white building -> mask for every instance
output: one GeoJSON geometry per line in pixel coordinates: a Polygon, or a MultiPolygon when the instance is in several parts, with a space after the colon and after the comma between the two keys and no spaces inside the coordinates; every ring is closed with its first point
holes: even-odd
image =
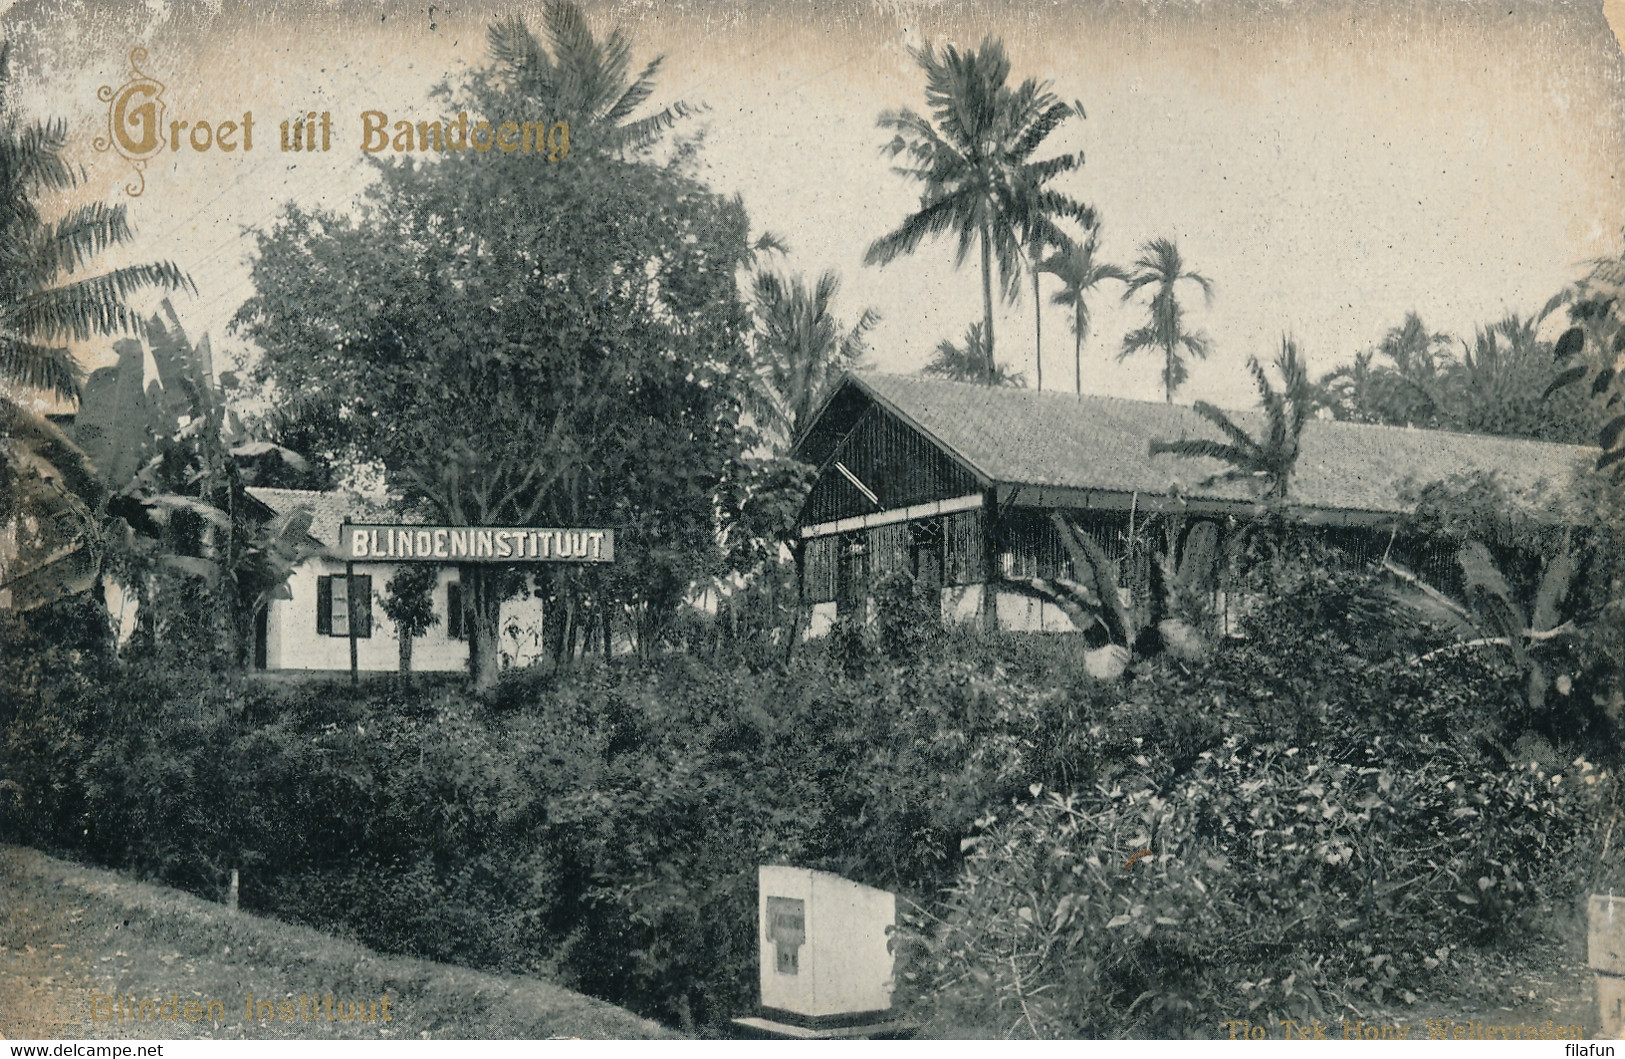
{"type": "MultiPolygon", "coordinates": [[[[338,557],[339,528],[347,517],[352,521],[399,521],[395,517],[351,494],[251,487],[248,493],[274,516],[302,509],[312,514],[310,535],[323,551],[301,564],[288,582],[291,598],[270,600],[255,626],[254,666],[264,670],[348,671],[350,664],[350,611],[357,611],[357,668],[364,671],[397,671],[400,661],[398,632],[381,607],[386,585],[400,565],[381,561],[356,563],[353,584],[346,577],[346,563],[338,557]]],[[[412,643],[412,671],[456,672],[467,668],[468,642],[464,632],[458,573],[453,565],[439,568],[431,599],[438,622],[412,643]]],[[[542,603],[532,597],[505,602],[500,624],[504,665],[527,663],[541,654],[542,603]]]]}

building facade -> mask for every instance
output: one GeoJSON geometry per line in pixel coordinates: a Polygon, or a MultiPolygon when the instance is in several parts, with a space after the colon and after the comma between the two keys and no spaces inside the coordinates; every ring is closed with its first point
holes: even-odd
{"type": "MultiPolygon", "coordinates": [[[[384,562],[356,563],[352,579],[339,555],[339,528],[344,521],[398,521],[394,517],[350,495],[332,492],[252,488],[247,491],[272,516],[303,509],[312,515],[310,535],[321,550],[300,565],[288,582],[289,598],[270,600],[257,621],[253,654],[256,668],[267,670],[346,671],[350,668],[350,627],[355,623],[358,670],[395,672],[400,666],[399,632],[380,606],[386,585],[401,565],[384,562]]],[[[453,672],[467,669],[468,643],[464,628],[460,584],[455,566],[439,567],[431,597],[436,624],[412,641],[412,671],[453,672]]],[[[524,664],[541,654],[541,602],[530,597],[503,604],[500,643],[507,664],[524,664]]]]}
{"type": "MultiPolygon", "coordinates": [[[[1090,536],[1116,561],[1148,562],[1135,540],[1152,531],[1178,549],[1202,523],[1211,523],[1222,541],[1263,512],[1254,489],[1244,482],[1201,484],[1224,467],[1218,461],[1149,453],[1153,440],[1223,439],[1213,425],[1186,406],[948,382],[912,376],[854,373],[845,378],[819,409],[793,453],[819,470],[798,526],[803,597],[813,603],[814,634],[843,613],[860,611],[876,578],[900,569],[939,592],[944,619],[975,619],[1007,629],[1071,631],[1074,623],[1054,604],[1018,588],[1023,579],[1072,578],[1072,564],[1052,516],[1057,513],[1090,536]]],[[[1474,471],[1493,472],[1510,495],[1534,516],[1562,519],[1565,490],[1596,459],[1595,449],[1523,440],[1311,419],[1305,426],[1288,499],[1290,518],[1316,529],[1355,563],[1391,556],[1440,584],[1454,576],[1454,558],[1404,536],[1412,489],[1474,471]]],[[[1265,425],[1262,412],[1237,412],[1230,417],[1255,437],[1265,425]]]]}

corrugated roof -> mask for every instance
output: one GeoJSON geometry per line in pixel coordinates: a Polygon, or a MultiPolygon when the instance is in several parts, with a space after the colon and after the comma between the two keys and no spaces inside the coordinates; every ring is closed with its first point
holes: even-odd
{"type": "Polygon", "coordinates": [[[337,549],[339,542],[339,527],[348,516],[351,521],[376,521],[405,522],[386,505],[369,501],[357,494],[339,491],[326,492],[273,488],[250,487],[245,491],[279,515],[302,509],[312,514],[311,536],[329,549],[337,549]]]}
{"type": "MultiPolygon", "coordinates": [[[[960,458],[990,483],[1058,487],[1162,495],[1174,487],[1186,497],[1250,501],[1254,495],[1240,482],[1200,488],[1197,484],[1224,467],[1216,461],[1147,453],[1151,440],[1224,439],[1220,431],[1188,406],[950,382],[914,376],[856,372],[841,387],[855,386],[960,458]]],[[[1312,419],[1305,425],[1290,497],[1296,505],[1326,510],[1401,513],[1408,509],[1399,497],[1407,480],[1419,485],[1474,471],[1494,471],[1508,491],[1536,510],[1556,511],[1576,472],[1595,463],[1597,449],[1499,437],[1312,419]]],[[[1233,421],[1256,437],[1265,425],[1263,412],[1230,412],[1233,421]]],[[[803,457],[822,463],[814,442],[804,445],[803,457]]],[[[823,411],[839,405],[835,395],[823,411]]]]}

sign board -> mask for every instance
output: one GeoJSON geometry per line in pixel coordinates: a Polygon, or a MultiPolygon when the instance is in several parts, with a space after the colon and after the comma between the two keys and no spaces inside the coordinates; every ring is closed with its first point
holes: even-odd
{"type": "Polygon", "coordinates": [[[460,526],[392,525],[346,523],[340,527],[340,558],[348,562],[529,563],[569,562],[574,563],[606,563],[614,561],[614,531],[605,529],[562,529],[521,526],[460,526]]]}
{"type": "Polygon", "coordinates": [[[831,1024],[889,1011],[893,984],[892,928],[895,924],[895,895],[826,872],[783,866],[760,866],[759,871],[759,927],[761,1003],[765,1009],[810,1025],[831,1024]]]}

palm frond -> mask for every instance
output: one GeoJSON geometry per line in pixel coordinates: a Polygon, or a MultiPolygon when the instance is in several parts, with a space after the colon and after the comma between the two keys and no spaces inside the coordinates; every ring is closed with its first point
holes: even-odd
{"type": "Polygon", "coordinates": [[[50,347],[0,333],[0,381],[47,392],[62,400],[77,401],[81,394],[82,370],[66,348],[50,347]]]}
{"type": "Polygon", "coordinates": [[[123,333],[144,333],[144,321],[124,303],[131,294],[144,289],[195,290],[192,280],[173,262],[160,262],[121,268],[66,284],[26,294],[0,312],[0,326],[17,333],[82,341],[93,336],[123,333]]]}

